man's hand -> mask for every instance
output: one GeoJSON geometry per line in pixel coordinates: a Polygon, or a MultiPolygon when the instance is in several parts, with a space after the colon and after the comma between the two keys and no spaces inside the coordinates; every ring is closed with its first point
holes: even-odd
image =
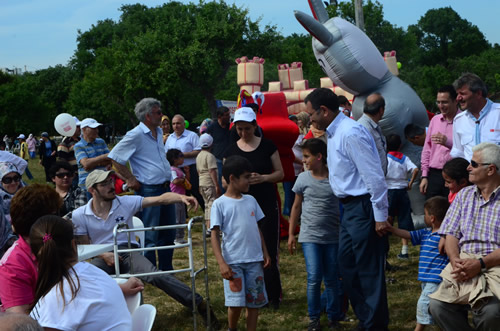
{"type": "MultiPolygon", "coordinates": [[[[115,253],[107,252],[100,255],[99,254],[99,258],[103,259],[106,264],[111,267],[114,267],[115,265],[114,254],[115,253]]],[[[121,256],[120,258],[119,256],[119,260],[122,260],[121,256]]]]}
{"type": "Polygon", "coordinates": [[[291,255],[293,255],[296,249],[296,239],[294,235],[289,234],[288,243],[288,249],[291,255]]]}
{"type": "Polygon", "coordinates": [[[134,191],[138,191],[140,189],[141,185],[139,181],[134,177],[133,176],[126,181],[128,188],[130,188],[134,190],[134,191]]]}
{"type": "Polygon", "coordinates": [[[144,285],[141,280],[135,277],[130,277],[125,283],[119,284],[124,296],[130,296],[134,295],[139,292],[144,290],[144,285]]]}
{"type": "Polygon", "coordinates": [[[457,281],[462,282],[468,281],[478,275],[481,271],[481,265],[479,259],[455,259],[454,263],[454,267],[451,273],[452,275],[457,281]]]}
{"type": "Polygon", "coordinates": [[[196,211],[198,208],[198,202],[195,198],[191,196],[181,195],[181,198],[182,202],[188,206],[188,210],[192,210],[196,211]]]}
{"type": "Polygon", "coordinates": [[[447,136],[439,132],[437,133],[432,135],[431,137],[431,141],[434,143],[438,144],[445,145],[447,141],[447,136]]]}
{"type": "Polygon", "coordinates": [[[428,179],[426,178],[421,178],[421,182],[419,187],[421,195],[422,194],[426,194],[426,193],[428,186],[428,179]]]}
{"type": "Polygon", "coordinates": [[[228,264],[224,262],[219,264],[220,271],[223,278],[229,280],[233,280],[233,275],[237,274],[236,273],[232,271],[232,270],[228,264]]]}
{"type": "Polygon", "coordinates": [[[390,223],[387,221],[383,221],[385,222],[375,222],[375,229],[378,235],[381,237],[386,234],[389,231],[390,227],[390,223]]]}

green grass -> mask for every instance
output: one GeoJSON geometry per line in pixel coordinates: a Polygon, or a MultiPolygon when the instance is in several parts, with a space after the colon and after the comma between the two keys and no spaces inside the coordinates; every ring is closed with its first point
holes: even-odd
{"type": "MultiPolygon", "coordinates": [[[[283,301],[279,310],[264,309],[260,311],[258,330],[307,330],[308,323],[306,293],[306,274],[303,255],[299,245],[296,255],[291,256],[288,252],[286,241],[282,241],[280,247],[280,266],[283,291],[283,301]]],[[[390,240],[391,246],[389,261],[392,265],[399,267],[398,271],[386,273],[386,278],[393,278],[396,282],[387,284],[390,319],[389,330],[413,330],[415,326],[415,317],[416,305],[420,292],[420,284],[417,280],[418,256],[418,247],[409,246],[410,261],[397,260],[396,256],[399,252],[401,244],[399,239],[391,236],[390,240]]],[[[178,303],[158,289],[147,284],[144,293],[144,302],[154,305],[157,309],[157,314],[153,330],[193,330],[192,312],[178,303]]],[[[227,320],[222,281],[217,264],[208,241],[208,266],[210,301],[215,312],[223,326],[222,330],[227,329],[227,320]]],[[[202,267],[203,263],[201,224],[196,226],[193,234],[195,265],[197,269],[202,267]]],[[[33,182],[44,183],[45,177],[43,169],[38,163],[38,158],[29,161],[29,167],[35,177],[35,181],[30,181],[24,178],[28,184],[33,182]]],[[[188,267],[188,256],[187,249],[176,249],[174,255],[174,265],[176,269],[188,267]]],[[[342,323],[342,330],[349,330],[355,327],[357,322],[351,308],[346,315],[353,321],[342,323]]],[[[196,282],[196,291],[205,297],[205,286],[203,273],[199,273],[196,282]]],[[[176,276],[187,284],[191,284],[188,273],[183,273],[176,276]]],[[[241,318],[238,329],[245,330],[245,320],[241,318]]],[[[327,316],[322,316],[322,325],[327,326],[327,316]]],[[[198,317],[198,329],[203,329],[202,321],[198,317]]],[[[196,214],[201,216],[201,211],[196,214]]]]}

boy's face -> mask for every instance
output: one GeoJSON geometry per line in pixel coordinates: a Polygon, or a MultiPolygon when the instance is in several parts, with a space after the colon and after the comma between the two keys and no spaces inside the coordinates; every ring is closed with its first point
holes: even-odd
{"type": "Polygon", "coordinates": [[[231,175],[230,180],[230,185],[232,185],[234,189],[240,192],[244,193],[249,191],[249,185],[250,187],[249,180],[252,174],[249,172],[244,172],[243,175],[242,173],[238,179],[236,176],[231,175]]]}

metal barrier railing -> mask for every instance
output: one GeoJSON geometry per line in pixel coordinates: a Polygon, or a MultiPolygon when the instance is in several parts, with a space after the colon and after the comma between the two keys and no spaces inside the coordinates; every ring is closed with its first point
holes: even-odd
{"type": "Polygon", "coordinates": [[[172,274],[185,272],[189,272],[191,280],[193,324],[195,330],[197,330],[197,324],[196,313],[197,309],[196,302],[196,277],[200,272],[204,272],[205,287],[206,289],[205,299],[207,308],[207,331],[211,325],[210,314],[210,301],[208,281],[207,246],[205,233],[206,229],[205,221],[203,216],[197,216],[192,218],[185,224],[180,224],[164,226],[159,226],[139,228],[134,228],[130,229],[126,223],[117,224],[113,230],[114,257],[115,265],[115,277],[125,278],[147,276],[153,275],[172,274]],[[167,271],[158,270],[154,272],[144,273],[133,273],[133,258],[130,259],[130,269],[129,273],[120,273],[119,262],[119,253],[138,253],[150,251],[154,251],[184,248],[188,247],[189,268],[185,268],[167,271]],[[183,244],[168,245],[164,246],[131,248],[131,232],[150,231],[173,230],[186,227],[187,231],[187,243],[183,244]],[[195,269],[193,251],[192,229],[194,224],[198,222],[202,224],[203,251],[204,257],[203,266],[197,270],[195,269]],[[120,233],[127,233],[128,239],[128,248],[119,248],[117,241],[117,235],[120,233]]]}

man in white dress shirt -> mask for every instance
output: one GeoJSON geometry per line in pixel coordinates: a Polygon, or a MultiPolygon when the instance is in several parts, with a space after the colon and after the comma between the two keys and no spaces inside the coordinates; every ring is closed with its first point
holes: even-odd
{"type": "Polygon", "coordinates": [[[197,200],[202,209],[204,210],[204,201],[199,192],[199,183],[198,174],[196,168],[196,156],[200,153],[201,149],[198,136],[196,133],[185,128],[185,120],[183,116],[177,113],[172,119],[173,133],[169,135],[165,144],[165,153],[170,149],[175,148],[183,152],[184,158],[184,163],[178,168],[189,167],[189,180],[192,185],[191,191],[186,193],[193,195],[197,200]]]}
{"type": "Polygon", "coordinates": [[[459,114],[454,118],[453,129],[453,146],[450,154],[452,158],[461,157],[469,161],[472,159],[472,147],[483,142],[491,142],[500,145],[500,104],[492,102],[487,96],[487,89],[485,84],[477,75],[470,73],[465,73],[454,82],[453,85],[457,93],[457,100],[463,112],[459,114]]]}
{"type": "Polygon", "coordinates": [[[339,116],[338,98],[331,90],[324,88],[313,90],[305,99],[306,110],[311,116],[311,122],[317,129],[326,130],[328,141],[327,157],[330,184],[334,193],[344,205],[344,215],[341,224],[338,261],[342,277],[355,313],[359,320],[358,330],[387,330],[389,319],[384,269],[386,245],[388,241],[384,237],[389,227],[387,220],[388,213],[387,187],[374,140],[365,127],[345,116],[339,116]]]}

